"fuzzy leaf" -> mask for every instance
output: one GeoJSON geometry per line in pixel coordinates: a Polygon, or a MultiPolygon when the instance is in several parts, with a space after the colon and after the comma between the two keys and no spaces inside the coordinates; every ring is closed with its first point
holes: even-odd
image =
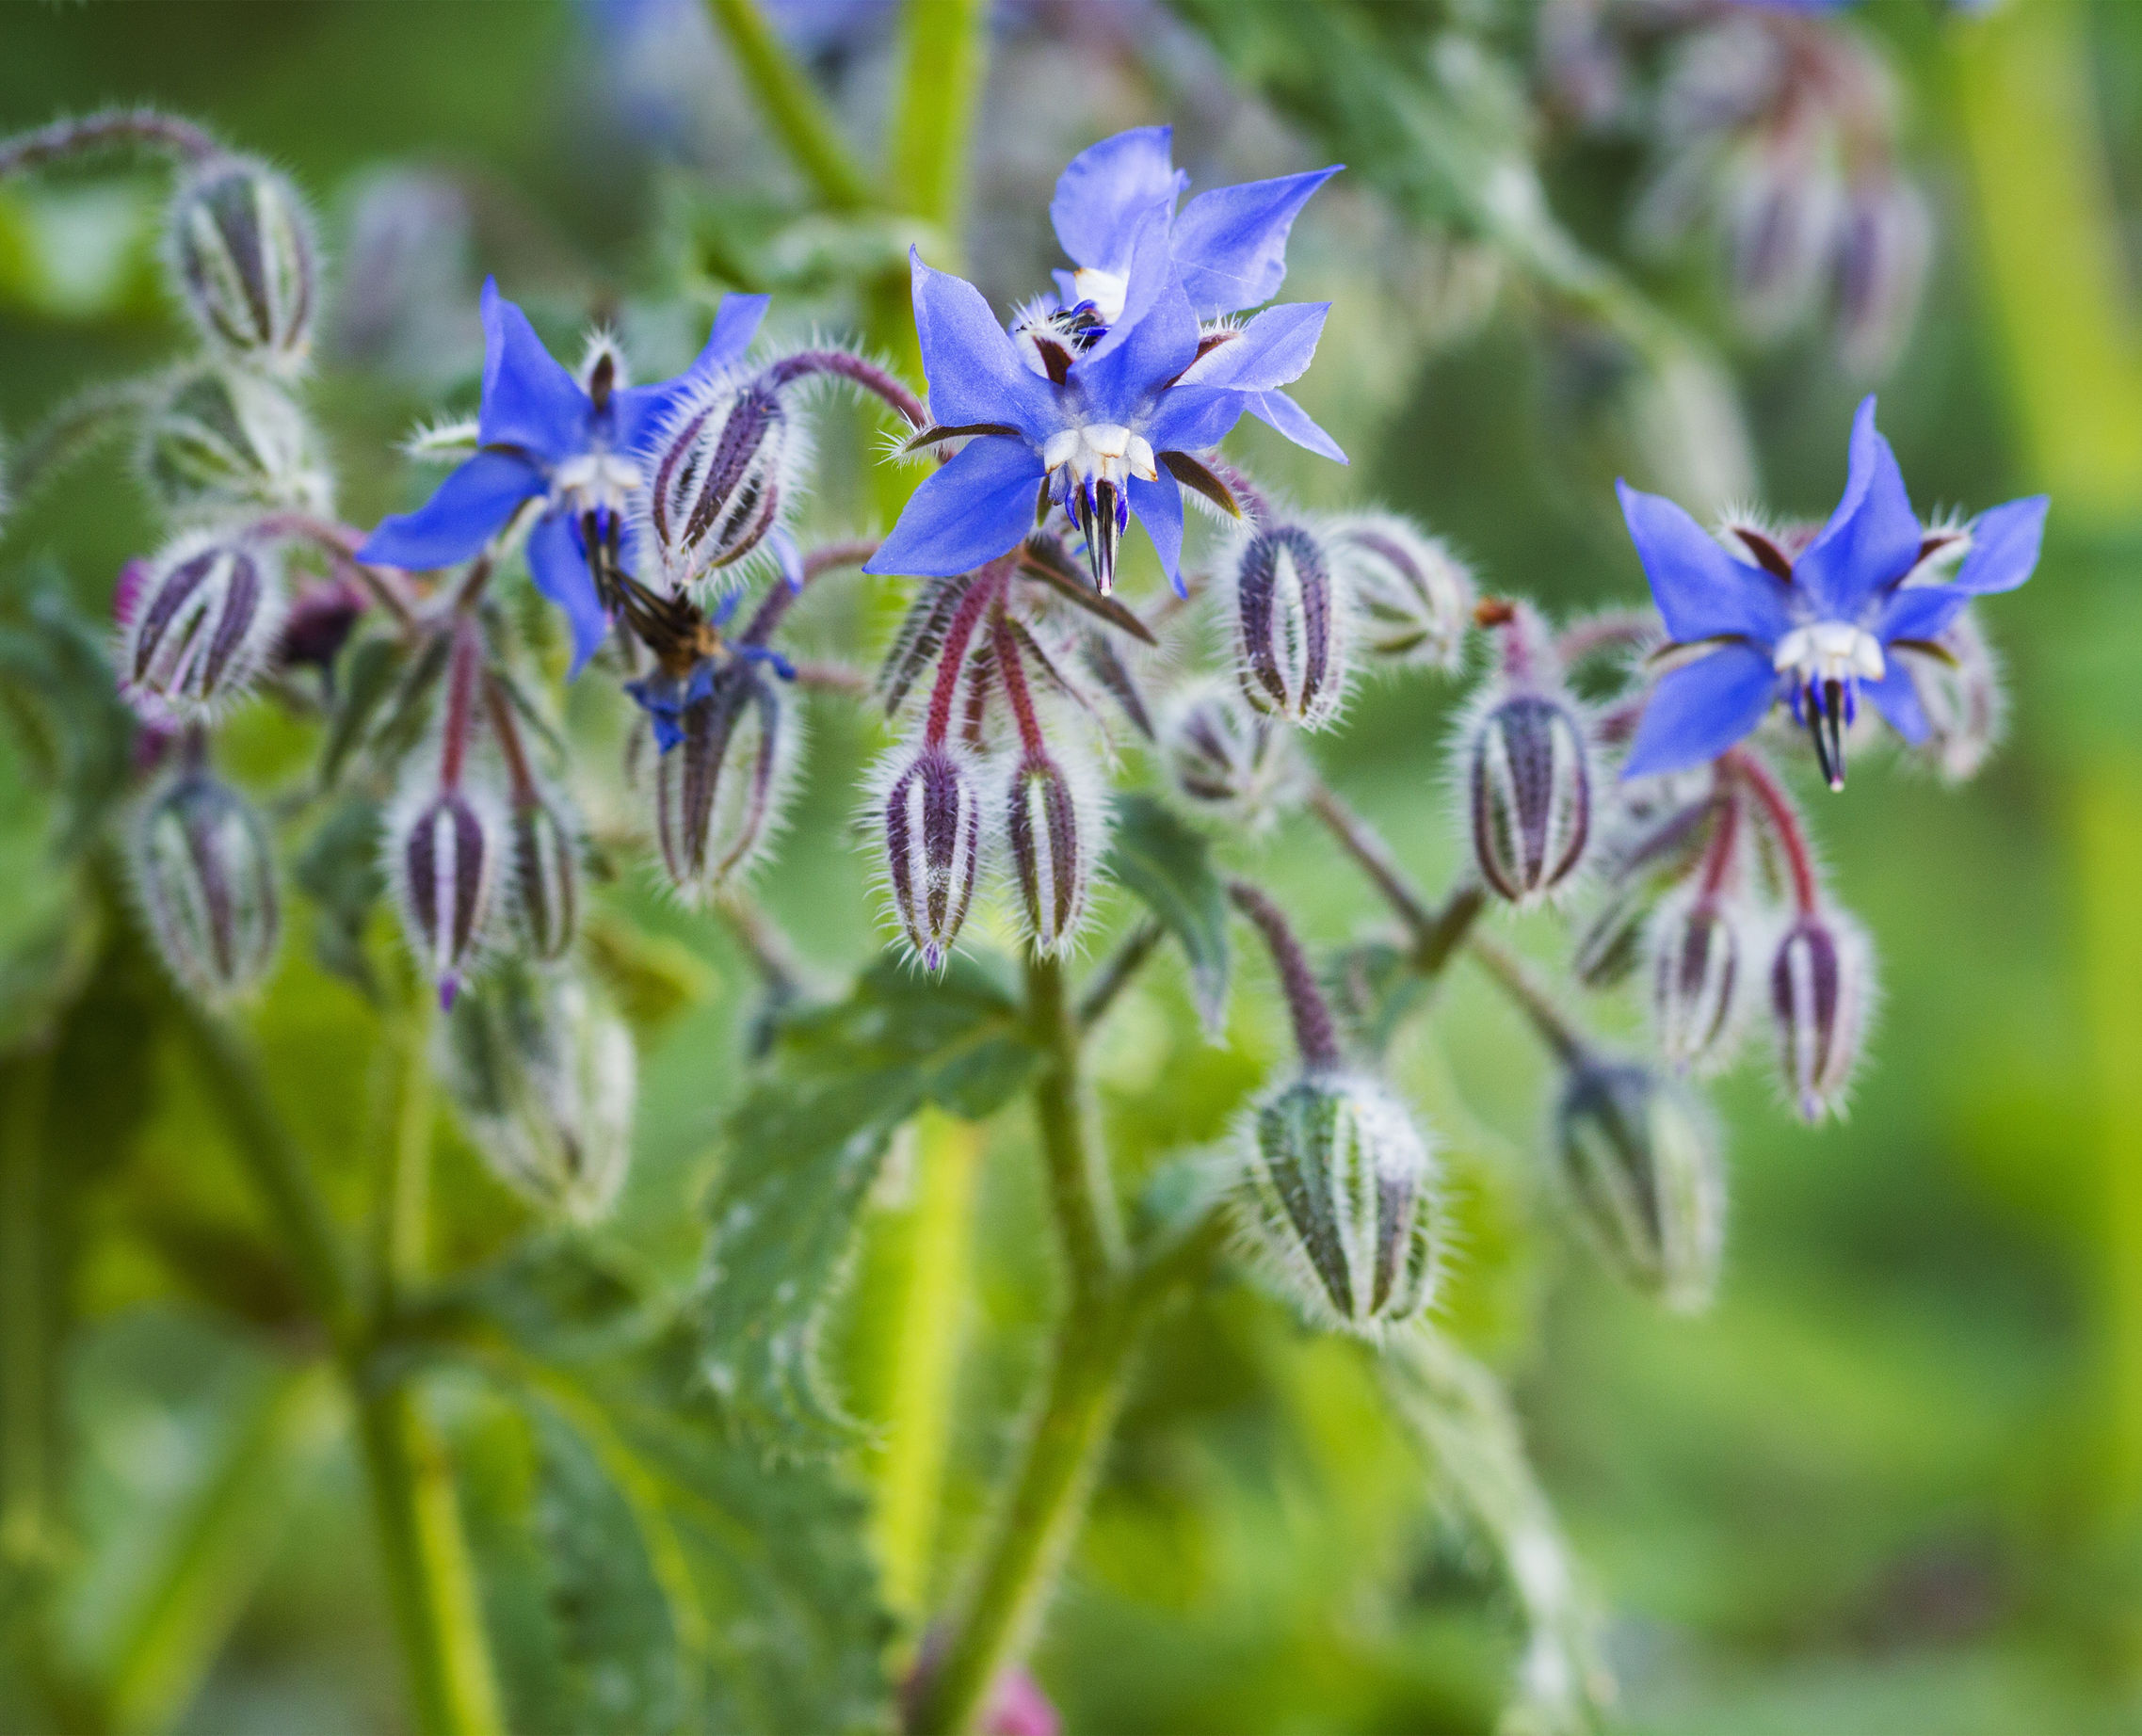
{"type": "Polygon", "coordinates": [[[0,691],[28,737],[27,744],[57,796],[55,845],[62,856],[74,856],[89,846],[129,787],[136,720],[117,693],[115,674],[105,650],[107,636],[72,606],[52,579],[35,593],[21,619],[0,628],[0,691]]]}
{"type": "Polygon", "coordinates": [[[378,983],[362,944],[372,909],[384,892],[384,880],[379,862],[380,809],[375,800],[361,792],[352,794],[326,816],[295,864],[295,880],[318,908],[314,932],[315,948],[323,967],[351,983],[368,998],[377,998],[378,983]]]}
{"type": "Polygon", "coordinates": [[[1191,970],[1193,989],[1200,1021],[1208,1038],[1216,1039],[1224,1027],[1232,964],[1224,888],[1212,861],[1209,842],[1151,796],[1134,794],[1119,798],[1116,806],[1108,865],[1110,873],[1140,898],[1182,946],[1191,970]]]}
{"type": "Polygon", "coordinates": [[[322,748],[317,782],[323,790],[333,788],[355,747],[363,740],[381,705],[398,679],[407,658],[406,649],[398,639],[377,635],[363,639],[347,654],[339,698],[322,748]]]}

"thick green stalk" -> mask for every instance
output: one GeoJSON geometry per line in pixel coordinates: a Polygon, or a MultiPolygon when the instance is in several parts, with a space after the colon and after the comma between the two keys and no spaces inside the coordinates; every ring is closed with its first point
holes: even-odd
{"type": "Polygon", "coordinates": [[[1081,1028],[1067,1000],[1062,965],[1055,958],[1029,957],[1026,979],[1033,1037],[1047,1058],[1034,1088],[1036,1113],[1053,1210],[1068,1264],[1071,1313],[1103,1294],[1121,1262],[1121,1233],[1104,1153],[1092,1136],[1081,1069],[1081,1028]]]}
{"type": "Polygon", "coordinates": [[[0,1073],[0,1557],[18,1565],[42,1558],[51,1545],[49,1456],[54,1400],[46,1253],[43,1149],[51,1065],[49,1051],[14,1059],[0,1073]]]}
{"type": "Polygon", "coordinates": [[[726,40],[767,121],[823,201],[835,210],[862,210],[878,202],[876,189],[851,153],[824,100],[753,0],[707,0],[710,16],[726,40]]]}

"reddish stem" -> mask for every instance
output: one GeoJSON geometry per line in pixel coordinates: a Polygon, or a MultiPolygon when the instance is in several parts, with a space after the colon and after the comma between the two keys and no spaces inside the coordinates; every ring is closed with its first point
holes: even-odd
{"type": "Polygon", "coordinates": [[[968,645],[989,603],[1002,592],[1010,568],[1009,559],[1001,557],[983,570],[966,594],[949,624],[940,654],[938,672],[926,719],[925,747],[942,747],[949,729],[959,674],[964,663],[968,645]]]}
{"type": "Polygon", "coordinates": [[[1773,835],[1786,858],[1796,908],[1801,915],[1812,914],[1819,906],[1818,881],[1801,821],[1788,795],[1761,759],[1746,748],[1734,747],[1719,757],[1719,770],[1741,782],[1760,805],[1773,835]]]}
{"type": "Polygon", "coordinates": [[[365,539],[364,534],[351,527],[303,513],[281,512],[266,515],[251,522],[252,535],[309,542],[323,551],[337,572],[359,585],[406,629],[413,624],[417,613],[413,602],[389,571],[358,561],[354,554],[365,539]]]}
{"type": "Polygon", "coordinates": [[[511,700],[500,680],[487,673],[484,683],[486,709],[506,762],[513,802],[517,810],[536,807],[540,798],[511,700]]]}
{"type": "Polygon", "coordinates": [[[845,378],[881,398],[904,418],[911,427],[920,429],[928,423],[927,413],[917,395],[889,371],[842,349],[802,350],[773,364],[765,376],[767,383],[776,389],[814,375],[824,374],[845,378]]]}
{"type": "Polygon", "coordinates": [[[1610,612],[1579,621],[1562,632],[1554,641],[1555,655],[1566,668],[1586,658],[1610,650],[1639,645],[1658,635],[1656,619],[1647,611],[1627,610],[1610,612]]]}
{"type": "Polygon", "coordinates": [[[1026,754],[1029,758],[1045,757],[1046,745],[1034,704],[1013,627],[1000,603],[993,619],[992,629],[995,661],[1026,754]]]}
{"type": "Polygon", "coordinates": [[[472,619],[464,616],[456,621],[448,672],[440,783],[448,790],[459,787],[475,720],[474,713],[476,685],[482,670],[484,648],[481,633],[472,619]]]}
{"type": "MultiPolygon", "coordinates": [[[[802,570],[805,586],[828,571],[848,567],[858,567],[870,558],[880,545],[877,539],[858,539],[827,545],[811,551],[803,558],[802,570]]],[[[777,580],[735,642],[742,644],[765,645],[801,592],[791,589],[784,580],[777,580]]]]}
{"type": "Polygon", "coordinates": [[[1234,905],[1260,931],[1274,960],[1292,1018],[1297,1048],[1303,1067],[1310,1071],[1333,1071],[1342,1064],[1335,1026],[1328,1005],[1316,983],[1306,955],[1281,912],[1261,889],[1244,880],[1230,881],[1228,892],[1234,905]]]}
{"type": "Polygon", "coordinates": [[[148,145],[169,153],[182,163],[191,165],[219,153],[220,148],[206,132],[191,123],[149,108],[109,109],[81,118],[59,121],[0,141],[0,177],[94,150],[127,144],[148,145]]]}
{"type": "Polygon", "coordinates": [[[1699,883],[1699,903],[1707,906],[1715,904],[1723,892],[1735,860],[1741,815],[1741,804],[1737,796],[1729,795],[1719,804],[1713,833],[1706,847],[1699,883]]]}

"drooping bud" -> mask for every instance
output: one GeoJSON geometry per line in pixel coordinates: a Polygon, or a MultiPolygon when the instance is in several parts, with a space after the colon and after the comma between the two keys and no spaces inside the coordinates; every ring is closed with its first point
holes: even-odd
{"type": "Polygon", "coordinates": [[[284,612],[283,584],[280,562],[271,547],[238,537],[200,532],[177,538],[153,558],[122,632],[121,678],[129,689],[188,719],[210,717],[243,696],[275,647],[284,612]]]}
{"type": "Polygon", "coordinates": [[[1880,373],[1897,356],[1914,322],[1932,253],[1933,225],[1923,198],[1911,185],[1892,173],[1878,173],[1859,178],[1850,188],[1842,219],[1836,264],[1836,320],[1840,350],[1846,366],[1863,377],[1880,373]]]}
{"type": "Polygon", "coordinates": [[[1005,802],[1005,834],[1013,876],[1032,948],[1039,956],[1056,956],[1070,943],[1086,916],[1094,869],[1103,848],[1105,822],[1096,780],[1083,762],[1060,760],[1044,752],[1024,752],[1007,779],[1005,802]]]}
{"type": "Polygon", "coordinates": [[[1267,1094],[1250,1109],[1241,1134],[1243,1170],[1235,1194],[1237,1230],[1248,1246],[1313,1316],[1330,1326],[1366,1335],[1411,1317],[1426,1305],[1437,1278],[1440,1253],[1434,1188],[1436,1173],[1431,1148],[1402,1103],[1379,1082],[1358,1074],[1313,1071],[1267,1094]]]}
{"type": "Polygon", "coordinates": [[[1742,993],[1741,943],[1737,925],[1725,903],[1698,895],[1670,902],[1656,914],[1651,934],[1652,1025],[1661,1055],[1674,1068],[1708,1072],[1730,1063],[1739,1044],[1746,996],[1742,993]]]}
{"type": "Polygon", "coordinates": [[[703,696],[690,699],[676,715],[680,737],[657,757],[653,773],[655,830],[665,870],[672,886],[689,899],[701,899],[749,872],[779,833],[798,757],[799,723],[775,683],[756,664],[737,660],[716,671],[703,696]]]}
{"type": "Polygon", "coordinates": [[[499,971],[459,999],[438,1031],[438,1069],[473,1145],[497,1177],[540,1209],[584,1224],[603,1216],[613,1204],[628,1166],[637,1064],[633,1040],[622,1020],[573,972],[540,972],[518,964],[499,971]]]}
{"type": "Polygon", "coordinates": [[[1172,787],[1193,808],[1223,823],[1253,832],[1264,831],[1307,796],[1309,775],[1296,739],[1284,724],[1250,709],[1232,688],[1216,681],[1194,683],[1179,695],[1164,715],[1161,731],[1162,754],[1172,787]]]}
{"type": "Polygon", "coordinates": [[[966,916],[983,850],[982,801],[977,777],[964,752],[948,745],[902,750],[886,763],[878,811],[884,833],[891,908],[908,941],[928,971],[942,969],[966,916]]]}
{"type": "Polygon", "coordinates": [[[1770,975],[1771,1005],[1780,1042],[1780,1056],[1786,1090],[1803,1118],[1812,1123],[1831,1113],[1842,1114],[1844,1094],[1860,1050],[1874,992],[1872,952],[1858,925],[1836,911],[1817,910],[1797,915],[1778,946],[1770,975]]]}
{"type": "Polygon", "coordinates": [[[510,920],[515,938],[532,958],[547,961],[560,958],[569,951],[577,930],[579,868],[578,839],[559,803],[532,792],[528,799],[515,802],[510,820],[511,876],[510,920]]]}
{"type": "Polygon", "coordinates": [[[1345,592],[1334,584],[1329,553],[1316,538],[1299,524],[1257,530],[1244,539],[1234,564],[1233,623],[1238,675],[1244,695],[1256,709],[1284,717],[1306,730],[1319,730],[1334,720],[1343,700],[1348,673],[1350,623],[1345,592]]]}
{"type": "Polygon", "coordinates": [[[1391,514],[1345,519],[1330,529],[1330,543],[1342,580],[1350,588],[1356,641],[1366,655],[1385,661],[1454,672],[1462,665],[1466,635],[1477,598],[1471,572],[1440,538],[1425,536],[1409,522],[1391,514]]]}
{"type": "Polygon", "coordinates": [[[178,189],[170,208],[169,248],[174,284],[194,322],[208,341],[238,361],[282,374],[298,372],[309,358],[318,292],[316,253],[304,203],[287,179],[256,161],[217,155],[178,189]]]}
{"type": "Polygon", "coordinates": [[[1580,1214],[1600,1251],[1634,1287],[1677,1311],[1694,1311],[1707,1305],[1715,1289],[1724,1241],[1725,1182],[1717,1141],[1703,1105],[1683,1086],[1637,1064],[1593,1056],[1581,1059],[1570,1070],[1557,1108],[1554,1135],[1562,1172],[1580,1214]]]}
{"type": "Polygon", "coordinates": [[[1807,313],[1819,288],[1840,217],[1842,189],[1836,174],[1794,143],[1765,143],[1742,152],[1724,191],[1724,211],[1734,306],[1744,327],[1754,336],[1770,337],[1807,313]]]}
{"type": "Polygon", "coordinates": [[[1973,777],[2002,739],[2006,720],[2006,702],[1998,658],[1968,608],[1938,637],[1931,653],[1900,643],[1892,647],[1909,673],[1930,732],[1923,748],[1945,781],[1957,784],[1973,777]]]}
{"type": "Polygon", "coordinates": [[[682,405],[653,447],[643,547],[652,551],[667,587],[679,591],[712,571],[730,567],[752,553],[779,522],[800,434],[788,407],[769,385],[723,379],[682,405]]]}
{"type": "Polygon", "coordinates": [[[182,987],[212,1005],[224,1003],[257,984],[273,958],[280,927],[280,911],[270,839],[261,815],[238,791],[200,767],[184,767],[149,798],[134,834],[132,860],[140,904],[158,951],[182,987]]]}
{"type": "Polygon", "coordinates": [[[1471,835],[1479,870],[1490,888],[1515,904],[1527,904],[1567,883],[1582,861],[1590,832],[1592,778],[1586,727],[1571,702],[1547,692],[1506,689],[1490,698],[1465,742],[1463,765],[1469,795],[1471,835]]]}
{"type": "Polygon", "coordinates": [[[489,793],[463,785],[443,787],[427,776],[411,780],[397,800],[387,829],[389,877],[396,892],[409,942],[449,1009],[485,945],[495,911],[504,828],[489,793]]]}
{"type": "Polygon", "coordinates": [[[172,378],[143,423],[138,462],[146,485],[167,513],[183,520],[205,521],[250,510],[291,510],[326,515],[332,507],[333,487],[313,424],[285,389],[274,381],[228,366],[211,364],[181,371],[172,378]]]}

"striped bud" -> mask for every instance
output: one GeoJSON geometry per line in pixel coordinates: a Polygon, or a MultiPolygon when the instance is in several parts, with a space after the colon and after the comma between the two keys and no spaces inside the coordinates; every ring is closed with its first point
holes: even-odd
{"type": "Polygon", "coordinates": [[[1296,524],[1258,531],[1243,540],[1233,574],[1234,632],[1238,674],[1245,696],[1259,711],[1280,715],[1309,731],[1332,722],[1343,699],[1348,670],[1348,635],[1344,595],[1333,583],[1329,553],[1310,532],[1296,524]]]}
{"type": "Polygon", "coordinates": [[[982,800],[975,773],[962,752],[942,745],[904,751],[890,762],[880,807],[892,910],[907,940],[928,971],[942,969],[967,914],[982,853],[982,800]]]}
{"type": "Polygon", "coordinates": [[[1233,689],[1217,683],[1200,683],[1185,690],[1164,715],[1160,737],[1164,763],[1172,786],[1184,802],[1214,819],[1253,832],[1265,830],[1305,797],[1308,788],[1307,770],[1294,734],[1277,720],[1253,711],[1233,689]]]}
{"type": "Polygon", "coordinates": [[[717,672],[708,694],[684,706],[677,716],[682,737],[656,758],[653,771],[655,832],[665,871],[673,888],[697,901],[745,874],[760,859],[780,829],[797,756],[797,719],[789,714],[781,691],[755,665],[737,661],[717,672]]]}
{"type": "Polygon", "coordinates": [[[1931,258],[1935,229],[1922,196],[1908,182],[1888,173],[1864,176],[1849,189],[1836,255],[1836,323],[1841,353],[1847,366],[1863,377],[1883,372],[1901,349],[1916,317],[1931,258]]]}
{"type": "Polygon", "coordinates": [[[1738,1046],[1743,1005],[1740,938],[1728,908],[1713,899],[1674,899],[1657,913],[1651,933],[1652,1026],[1661,1054],[1674,1068],[1710,1072],[1729,1063],[1738,1046]]]}
{"type": "Polygon", "coordinates": [[[153,558],[122,632],[121,676],[130,691],[157,702],[184,718],[208,718],[244,695],[276,646],[284,611],[282,577],[279,559],[269,547],[230,536],[198,532],[176,538],[153,558]]]}
{"type": "Polygon", "coordinates": [[[180,985],[210,1005],[226,1002],[260,982],[273,957],[280,930],[280,911],[270,840],[262,816],[239,792],[201,768],[183,769],[148,800],[132,840],[132,862],[139,901],[157,949],[180,985]]]}
{"type": "Polygon", "coordinates": [[[1083,764],[1068,767],[1043,753],[1028,752],[1018,762],[1007,781],[1005,804],[1005,838],[1031,946],[1036,954],[1046,957],[1060,953],[1072,939],[1087,913],[1094,867],[1103,847],[1103,821],[1093,778],[1083,764]]]}
{"type": "Polygon", "coordinates": [[[484,946],[494,911],[503,830],[491,802],[480,792],[417,781],[406,788],[388,830],[391,881],[396,890],[408,940],[448,1009],[484,946]]]}
{"type": "Polygon", "coordinates": [[[1439,1259],[1432,1150],[1403,1104],[1378,1081],[1349,1074],[1312,1073],[1265,1095],[1249,1112],[1242,1135],[1243,1171],[1235,1195],[1237,1228],[1247,1246],[1313,1317],[1329,1326],[1366,1334],[1416,1315],[1427,1303],[1437,1278],[1439,1259]]]}
{"type": "Polygon", "coordinates": [[[1389,514],[1345,520],[1331,528],[1330,542],[1342,579],[1349,588],[1356,643],[1366,655],[1392,663],[1456,672],[1463,663],[1465,639],[1477,596],[1472,574],[1440,538],[1425,536],[1409,522],[1389,514]]]}
{"type": "Polygon", "coordinates": [[[309,218],[297,191],[285,178],[257,162],[219,155],[178,189],[169,211],[169,248],[174,284],[190,316],[208,341],[235,359],[282,374],[297,373],[309,358],[318,289],[316,257],[309,218]]]}
{"type": "Polygon", "coordinates": [[[459,998],[437,1033],[437,1068],[471,1142],[497,1177],[540,1210],[584,1223],[602,1217],[613,1204],[628,1167],[636,1073],[635,1044],[622,1020],[571,972],[540,972],[517,965],[501,970],[459,998]]]}
{"type": "Polygon", "coordinates": [[[1837,912],[1815,911],[1800,914],[1787,930],[1776,952],[1770,977],[1771,999],[1785,1087],[1803,1118],[1812,1123],[1831,1113],[1842,1114],[1846,1087],[1860,1053],[1874,990],[1871,951],[1858,925],[1837,912]]]}
{"type": "Polygon", "coordinates": [[[663,578],[672,589],[682,589],[710,571],[733,565],[753,552],[779,522],[796,432],[790,412],[773,390],[759,382],[739,387],[724,379],[709,392],[685,402],[654,445],[652,480],[648,492],[646,546],[657,556],[663,578]]]}
{"type": "Polygon", "coordinates": [[[577,835],[561,807],[538,795],[515,804],[510,822],[511,927],[520,946],[533,958],[549,962],[564,956],[576,934],[579,870],[577,835]]]}
{"type": "Polygon", "coordinates": [[[313,425],[290,394],[278,383],[228,366],[209,365],[183,370],[171,378],[143,422],[138,464],[149,490],[167,514],[199,522],[253,510],[293,510],[325,515],[331,509],[333,488],[313,425]]]}
{"type": "Polygon", "coordinates": [[[1563,1175],[1580,1216],[1603,1256],[1635,1288],[1680,1312],[1706,1307],[1714,1291],[1723,1249],[1726,1187],[1718,1144],[1703,1104],[1682,1085],[1640,1065],[1597,1057],[1582,1058],[1570,1070],[1556,1111],[1555,1142],[1563,1175]]]}
{"type": "Polygon", "coordinates": [[[1575,710],[1562,699],[1533,691],[1515,691],[1492,699],[1473,731],[1464,757],[1473,844],[1479,871],[1491,888],[1514,904],[1527,904],[1565,884],[1582,860],[1589,834],[1592,781],[1586,731],[1575,710]]]}

